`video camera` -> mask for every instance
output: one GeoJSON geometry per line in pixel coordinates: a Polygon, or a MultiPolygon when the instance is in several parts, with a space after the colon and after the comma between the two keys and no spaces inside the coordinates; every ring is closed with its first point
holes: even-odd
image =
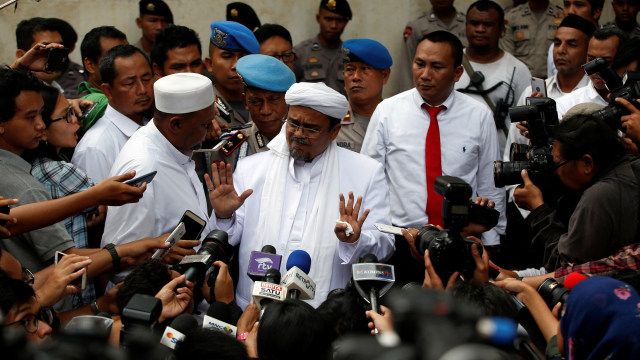
{"type": "Polygon", "coordinates": [[[597,58],[581,66],[587,75],[591,75],[595,73],[604,81],[607,88],[610,92],[610,100],[609,105],[604,108],[593,113],[592,116],[601,120],[613,129],[623,131],[621,124],[621,117],[630,113],[623,105],[616,102],[616,98],[622,98],[633,104],[636,108],[640,108],[640,104],[636,99],[640,98],[640,72],[636,72],[626,71],[622,79],[603,58],[597,58]]]}
{"type": "Polygon", "coordinates": [[[553,174],[553,157],[551,153],[554,129],[558,122],[555,100],[544,97],[530,97],[526,99],[527,105],[513,107],[508,110],[512,122],[521,122],[526,121],[531,142],[531,146],[513,143],[510,149],[510,162],[494,161],[494,182],[496,187],[501,187],[523,183],[521,171],[526,170],[531,180],[539,187],[545,187],[553,174]]]}
{"type": "MultiPolygon", "coordinates": [[[[461,237],[460,232],[471,222],[479,223],[490,229],[498,223],[499,212],[492,208],[477,205],[469,200],[472,195],[472,187],[460,178],[449,176],[440,176],[435,179],[434,188],[437,193],[443,196],[442,217],[445,230],[441,230],[433,226],[427,226],[418,233],[416,240],[416,248],[422,254],[427,250],[436,271],[444,282],[456,271],[464,275],[467,279],[472,277],[475,269],[475,262],[471,253],[471,244],[478,244],[475,240],[461,237]]],[[[482,255],[482,247],[478,246],[479,251],[482,255]]]]}

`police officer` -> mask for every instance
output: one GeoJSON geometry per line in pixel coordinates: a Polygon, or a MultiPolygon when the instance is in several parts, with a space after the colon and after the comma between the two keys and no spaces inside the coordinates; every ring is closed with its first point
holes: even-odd
{"type": "Polygon", "coordinates": [[[141,0],[139,3],[139,16],[136,20],[136,24],[142,31],[142,37],[135,43],[133,45],[140,49],[149,56],[156,36],[162,29],[173,23],[173,16],[171,10],[165,2],[161,0],[141,0]]]}
{"type": "Polygon", "coordinates": [[[563,9],[556,5],[552,4],[547,0],[530,0],[525,4],[520,5],[512,9],[505,15],[506,29],[506,34],[502,39],[500,43],[501,48],[510,53],[526,64],[533,77],[547,78],[547,53],[552,42],[556,31],[563,18],[563,9]]]}
{"type": "Polygon", "coordinates": [[[209,51],[209,56],[205,58],[206,69],[213,75],[215,85],[214,90],[216,98],[215,104],[220,115],[215,118],[220,123],[233,127],[245,125],[249,120],[249,114],[242,101],[242,95],[243,83],[236,71],[236,62],[245,55],[260,53],[260,46],[252,32],[242,24],[230,21],[219,21],[211,23],[211,31],[209,51]]]}
{"type": "Polygon", "coordinates": [[[285,93],[295,81],[295,76],[288,66],[274,57],[260,54],[246,56],[238,60],[236,68],[243,82],[243,94],[242,98],[244,105],[250,114],[251,122],[251,127],[224,134],[221,138],[224,145],[217,151],[212,152],[208,168],[212,162],[221,161],[232,164],[234,169],[238,160],[250,155],[268,150],[267,143],[280,132],[283,121],[287,113],[287,106],[285,102],[285,93]]]}
{"type": "Polygon", "coordinates": [[[636,0],[613,0],[611,3],[615,16],[614,20],[604,25],[607,26],[615,26],[622,30],[631,38],[636,37],[640,37],[640,26],[636,20],[638,12],[640,9],[640,1],[636,0]]]}
{"type": "Polygon", "coordinates": [[[250,5],[240,2],[234,2],[227,5],[226,14],[226,21],[234,21],[240,23],[244,25],[251,30],[254,31],[262,25],[257,15],[254,10],[250,5]]]}
{"type": "Polygon", "coordinates": [[[413,87],[413,83],[412,64],[417,46],[421,39],[428,33],[438,30],[444,30],[452,33],[460,39],[465,48],[467,45],[465,22],[465,16],[462,12],[458,12],[453,5],[454,0],[430,0],[432,7],[428,12],[424,12],[417,18],[411,21],[406,25],[403,36],[404,40],[404,48],[403,59],[407,65],[402,75],[402,89],[409,89],[413,87]]]}
{"type": "Polygon", "coordinates": [[[337,145],[356,152],[360,151],[370,118],[377,106],[382,100],[382,93],[383,85],[387,83],[390,73],[390,68],[392,64],[392,58],[385,46],[375,40],[367,39],[352,39],[344,42],[342,46],[344,67],[343,72],[345,83],[345,89],[348,95],[349,103],[349,112],[341,121],[341,129],[336,139],[337,145]]]}
{"type": "Polygon", "coordinates": [[[341,47],[342,41],[340,37],[347,23],[353,16],[347,0],[322,0],[316,18],[320,28],[318,35],[313,38],[308,39],[296,45],[294,51],[298,57],[294,65],[297,81],[314,82],[323,82],[330,87],[344,95],[344,80],[342,76],[342,60],[341,47]]]}

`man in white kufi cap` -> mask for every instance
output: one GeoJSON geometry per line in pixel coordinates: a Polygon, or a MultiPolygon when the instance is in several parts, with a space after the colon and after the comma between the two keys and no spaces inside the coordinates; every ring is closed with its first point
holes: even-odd
{"type": "MultiPolygon", "coordinates": [[[[211,81],[203,75],[192,73],[177,73],[162,78],[154,83],[155,109],[153,120],[134,134],[121,150],[111,170],[112,174],[135,170],[137,177],[157,170],[154,180],[148,183],[144,197],[137,203],[126,206],[109,208],[101,245],[109,243],[119,244],[146,237],[152,237],[171,232],[178,224],[184,212],[189,210],[205,220],[209,217],[204,190],[195,172],[194,163],[191,159],[192,149],[199,147],[211,125],[211,120],[214,116],[213,101],[213,89],[211,81]]],[[[192,247],[198,244],[194,241],[181,240],[175,249],[192,247]]]]}
{"type": "Polygon", "coordinates": [[[288,257],[294,250],[305,250],[312,259],[309,276],[316,284],[315,298],[309,302],[315,307],[325,300],[330,290],[345,287],[351,276],[351,265],[367,254],[375,254],[381,262],[391,255],[394,249],[393,236],[379,232],[373,223],[389,224],[390,215],[388,189],[381,165],[368,157],[337,147],[335,139],[340,130],[340,121],[347,113],[348,103],[345,97],[322,83],[298,83],[291,86],[284,97],[290,109],[281,133],[268,143],[269,151],[253,155],[239,161],[233,176],[230,164],[221,169],[219,177],[217,166],[213,165],[213,181],[207,181],[210,191],[209,196],[214,209],[210,222],[216,227],[229,233],[229,240],[232,245],[240,244],[239,251],[240,276],[236,292],[236,302],[242,308],[252,300],[253,281],[243,272],[247,267],[251,251],[260,251],[264,245],[272,245],[283,258],[280,270],[284,277],[288,257]]]}

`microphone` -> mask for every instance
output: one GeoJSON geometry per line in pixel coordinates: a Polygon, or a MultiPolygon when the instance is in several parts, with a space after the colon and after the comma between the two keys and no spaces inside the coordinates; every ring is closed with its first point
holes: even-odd
{"type": "Polygon", "coordinates": [[[171,325],[166,327],[161,339],[160,343],[168,347],[173,350],[182,342],[183,342],[186,337],[186,333],[191,330],[198,327],[198,323],[196,319],[192,316],[188,314],[181,314],[172,321],[171,325]]]}
{"type": "Polygon", "coordinates": [[[272,268],[265,273],[265,281],[255,281],[252,294],[253,300],[258,309],[261,310],[270,303],[274,301],[284,301],[286,298],[286,289],[281,285],[279,285],[281,277],[279,270],[272,268]]]}
{"type": "Polygon", "coordinates": [[[368,254],[359,259],[358,263],[352,265],[353,280],[356,288],[361,297],[371,304],[371,309],[380,314],[379,302],[379,298],[389,291],[395,281],[395,277],[394,266],[386,264],[380,263],[375,255],[368,254]]]}
{"type": "Polygon", "coordinates": [[[213,302],[203,319],[203,329],[209,329],[216,330],[235,337],[237,332],[237,327],[231,324],[232,322],[231,310],[228,304],[221,302],[213,302]]]}
{"type": "Polygon", "coordinates": [[[310,255],[305,250],[295,250],[289,255],[286,266],[287,270],[288,270],[282,281],[282,285],[286,288],[287,298],[291,299],[308,300],[315,299],[316,284],[308,275],[311,263],[310,255]]]}
{"type": "Polygon", "coordinates": [[[266,245],[259,251],[252,251],[250,257],[247,274],[253,281],[258,281],[263,280],[267,270],[271,268],[280,269],[282,256],[276,254],[276,249],[270,245],[266,245]]]}
{"type": "Polygon", "coordinates": [[[587,276],[582,273],[578,272],[573,272],[568,275],[567,276],[565,280],[564,285],[567,289],[571,290],[580,282],[588,278],[587,276]]]}
{"type": "Polygon", "coordinates": [[[231,257],[234,248],[228,242],[228,234],[221,230],[212,230],[203,241],[202,246],[195,255],[188,255],[184,257],[181,262],[174,267],[175,270],[186,275],[185,281],[191,281],[198,285],[202,285],[207,272],[215,261],[220,260],[227,263],[231,257]]]}

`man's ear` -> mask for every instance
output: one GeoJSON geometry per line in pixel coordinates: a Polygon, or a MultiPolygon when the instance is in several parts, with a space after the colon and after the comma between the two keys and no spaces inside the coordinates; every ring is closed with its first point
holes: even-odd
{"type": "Polygon", "coordinates": [[[589,175],[590,176],[594,175],[596,171],[596,167],[592,156],[588,154],[586,154],[582,156],[581,161],[583,164],[583,170],[585,175],[589,175]]]}
{"type": "Polygon", "coordinates": [[[178,133],[181,129],[182,123],[182,119],[178,116],[173,116],[167,120],[168,125],[169,123],[169,128],[172,133],[178,133]]]}
{"type": "Polygon", "coordinates": [[[390,76],[391,68],[386,69],[382,70],[383,80],[383,85],[387,83],[390,76]]]}
{"type": "Polygon", "coordinates": [[[163,71],[157,63],[153,63],[152,66],[153,73],[155,74],[158,79],[165,75],[163,71]]]}
{"type": "Polygon", "coordinates": [[[208,57],[205,57],[205,66],[207,70],[207,71],[212,72],[212,58],[210,56],[206,56],[208,57]]]}
{"type": "Polygon", "coordinates": [[[242,102],[247,110],[248,110],[248,107],[246,99],[246,94],[243,90],[242,95],[242,102]]]}
{"type": "Polygon", "coordinates": [[[143,18],[140,17],[136,18],[136,24],[138,28],[141,28],[142,27],[141,23],[142,25],[142,19],[143,18]]]}
{"type": "MultiPolygon", "coordinates": [[[[341,127],[341,123],[339,123],[336,125],[330,130],[331,138],[332,141],[336,139],[340,131],[341,127]]],[[[340,120],[342,120],[341,118],[340,120]]]]}
{"type": "Polygon", "coordinates": [[[456,81],[457,83],[464,72],[464,70],[462,66],[458,66],[454,71],[455,78],[454,76],[455,83],[456,81]]]}
{"type": "Polygon", "coordinates": [[[16,59],[21,58],[19,57],[25,56],[23,55],[27,52],[21,49],[17,49],[19,50],[16,50],[16,59]]]}
{"type": "Polygon", "coordinates": [[[106,83],[102,83],[100,86],[101,89],[109,101],[113,100],[112,99],[111,87],[110,84],[106,83]]]}
{"type": "Polygon", "coordinates": [[[83,60],[83,64],[87,71],[88,72],[91,74],[99,73],[99,68],[92,60],[88,58],[84,58],[83,60]]]}

